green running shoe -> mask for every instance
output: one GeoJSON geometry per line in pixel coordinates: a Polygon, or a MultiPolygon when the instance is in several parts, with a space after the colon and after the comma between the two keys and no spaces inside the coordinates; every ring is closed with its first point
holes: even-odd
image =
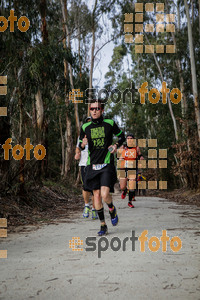
{"type": "Polygon", "coordinates": [[[88,218],[89,216],[90,208],[87,206],[84,207],[83,216],[84,218],[88,218]]]}

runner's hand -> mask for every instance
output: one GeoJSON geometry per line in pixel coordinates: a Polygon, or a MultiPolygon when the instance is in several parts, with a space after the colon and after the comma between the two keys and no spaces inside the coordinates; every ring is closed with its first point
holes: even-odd
{"type": "Polygon", "coordinates": [[[83,147],[85,147],[88,143],[88,141],[86,135],[85,136],[83,139],[83,141],[81,145],[83,147]]]}
{"type": "Polygon", "coordinates": [[[74,158],[76,159],[74,160],[80,160],[81,154],[80,153],[76,153],[74,158]]]}
{"type": "Polygon", "coordinates": [[[116,152],[117,152],[117,145],[115,144],[113,145],[111,145],[107,148],[112,147],[113,147],[112,153],[111,151],[110,153],[112,154],[116,152]]]}
{"type": "Polygon", "coordinates": [[[74,159],[76,160],[80,160],[81,156],[81,152],[79,148],[77,147],[76,147],[74,159]]]}

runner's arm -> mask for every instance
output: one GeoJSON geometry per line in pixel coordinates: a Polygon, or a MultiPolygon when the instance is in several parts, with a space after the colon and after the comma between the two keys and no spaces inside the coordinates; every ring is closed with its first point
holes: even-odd
{"type": "Polygon", "coordinates": [[[81,126],[81,130],[79,139],[79,143],[78,147],[79,147],[81,151],[85,149],[85,145],[83,148],[82,146],[83,140],[85,136],[85,133],[82,127],[81,126]]]}

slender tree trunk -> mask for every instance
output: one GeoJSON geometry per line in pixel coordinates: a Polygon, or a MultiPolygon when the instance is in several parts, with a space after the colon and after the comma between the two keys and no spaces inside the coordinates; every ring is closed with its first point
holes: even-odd
{"type": "MultiPolygon", "coordinates": [[[[37,125],[35,129],[36,131],[36,140],[38,144],[42,144],[43,146],[43,140],[42,135],[43,137],[44,119],[44,107],[41,92],[39,87],[38,90],[35,96],[35,102],[36,120],[36,125],[37,125]]],[[[38,161],[37,164],[37,170],[36,174],[39,182],[42,174],[42,161],[38,161]]]]}
{"type": "MultiPolygon", "coordinates": [[[[68,87],[68,65],[66,60],[64,60],[64,68],[65,86],[65,104],[67,109],[66,114],[66,125],[65,138],[66,146],[64,162],[65,161],[64,175],[65,179],[67,177],[69,173],[71,168],[72,156],[73,143],[72,136],[72,129],[71,120],[69,112],[69,95],[67,89],[68,91],[67,85],[68,87]]],[[[63,40],[63,44],[64,42],[65,44],[64,48],[66,45],[66,40],[63,40]]]]}
{"type": "MultiPolygon", "coordinates": [[[[39,88],[35,96],[36,102],[36,118],[37,126],[39,130],[42,130],[44,121],[44,107],[43,103],[42,96],[40,88],[39,88]]],[[[40,140],[39,142],[41,142],[40,140]]]]}
{"type": "MultiPolygon", "coordinates": [[[[23,147],[24,143],[23,142],[23,110],[22,106],[23,107],[21,95],[19,97],[19,111],[20,115],[19,126],[19,142],[22,147],[23,147]]],[[[19,162],[20,166],[18,167],[20,168],[19,179],[20,185],[19,190],[20,196],[23,196],[25,191],[24,186],[25,188],[24,171],[24,155],[21,160],[19,162]]]]}
{"type": "Polygon", "coordinates": [[[177,17],[178,21],[177,26],[177,30],[179,33],[180,29],[180,25],[181,21],[180,14],[180,0],[178,0],[177,3],[177,17]]]}
{"type": "MultiPolygon", "coordinates": [[[[28,52],[24,51],[23,56],[23,60],[21,65],[17,73],[17,81],[20,83],[23,72],[24,67],[26,63],[26,59],[27,53],[28,52]]],[[[13,90],[12,95],[10,99],[10,115],[12,115],[13,110],[13,106],[15,99],[15,97],[18,91],[18,87],[15,87],[13,90]]]]}
{"type": "Polygon", "coordinates": [[[61,176],[64,176],[65,166],[65,142],[64,140],[62,126],[61,116],[59,113],[59,123],[60,131],[61,141],[62,157],[61,173],[61,176]]]}
{"type": "MultiPolygon", "coordinates": [[[[89,85],[89,89],[92,89],[93,78],[94,62],[94,58],[95,42],[95,34],[96,30],[95,25],[95,14],[97,6],[97,0],[95,0],[95,3],[92,15],[92,40],[91,57],[90,72],[89,85]]],[[[90,115],[89,108],[89,104],[88,107],[88,116],[90,115]]]]}
{"type": "MultiPolygon", "coordinates": [[[[187,109],[187,101],[185,93],[184,81],[182,71],[180,59],[177,56],[177,59],[175,61],[179,76],[180,86],[182,94],[181,109],[182,113],[182,117],[184,118],[186,117],[187,109]]],[[[176,39],[174,33],[172,33],[172,36],[175,47],[177,50],[177,46],[176,39]]]]}
{"type": "MultiPolygon", "coordinates": [[[[37,130],[38,135],[37,139],[39,143],[40,144],[42,144],[45,148],[47,152],[48,150],[48,143],[47,139],[48,125],[48,120],[45,120],[44,117],[45,104],[43,100],[43,93],[46,93],[47,87],[47,83],[46,76],[43,72],[41,75],[42,79],[42,83],[40,88],[39,86],[35,96],[36,102],[37,125],[38,130],[38,132],[37,130]]],[[[44,46],[48,44],[49,43],[48,36],[46,17],[47,6],[46,1],[47,0],[40,0],[39,6],[39,10],[41,18],[41,29],[42,43],[44,46]]],[[[42,174],[46,176],[47,176],[48,164],[48,157],[46,154],[46,156],[42,161],[38,161],[38,171],[37,178],[39,181],[42,174]]],[[[45,66],[47,63],[44,59],[43,65],[45,66]]]]}
{"type": "MultiPolygon", "coordinates": [[[[176,65],[179,75],[180,86],[182,94],[181,106],[182,116],[184,118],[186,117],[187,111],[187,101],[185,92],[185,88],[183,76],[182,72],[181,63],[179,58],[177,58],[176,61],[176,65]]],[[[176,48],[176,40],[174,37],[174,43],[176,48]]]]}
{"type": "Polygon", "coordinates": [[[40,3],[40,11],[42,24],[41,25],[42,40],[43,44],[47,44],[48,42],[48,33],[47,29],[46,16],[46,8],[47,10],[46,0],[41,0],[40,3]]]}
{"type": "MultiPolygon", "coordinates": [[[[61,0],[62,13],[64,24],[65,29],[67,38],[67,45],[70,50],[71,48],[71,46],[70,35],[67,23],[67,17],[68,13],[67,8],[67,0],[61,0]]],[[[74,103],[75,116],[76,124],[76,128],[77,136],[79,136],[80,132],[80,124],[79,120],[78,105],[77,103],[74,103]]],[[[70,81],[71,89],[74,89],[73,77],[73,73],[71,64],[69,64],[69,69],[70,81]]]]}
{"type": "MultiPolygon", "coordinates": [[[[64,174],[65,179],[68,175],[71,168],[72,154],[73,143],[72,136],[72,128],[71,121],[69,113],[69,101],[68,88],[69,74],[68,67],[68,63],[65,58],[64,61],[64,68],[65,88],[65,104],[67,109],[66,110],[66,124],[65,139],[66,145],[64,163],[65,161],[64,174]]],[[[62,11],[63,21],[63,31],[64,35],[63,44],[63,48],[65,49],[67,48],[66,43],[66,38],[68,30],[68,27],[66,26],[67,18],[67,1],[63,0],[61,0],[62,11]]],[[[69,34],[68,37],[69,39],[69,34]]]]}
{"type": "MultiPolygon", "coordinates": [[[[62,119],[61,115],[58,110],[58,109],[56,109],[56,116],[58,117],[59,123],[60,134],[61,142],[62,159],[61,170],[61,177],[63,177],[65,172],[65,141],[63,133],[62,119]]],[[[60,96],[59,98],[57,94],[59,90],[59,84],[57,81],[55,85],[56,87],[56,92],[55,96],[56,102],[57,107],[58,108],[60,104],[60,96]]]]}
{"type": "Polygon", "coordinates": [[[191,4],[192,14],[192,26],[193,28],[194,18],[194,2],[195,1],[191,0],[191,4]]]}
{"type": "Polygon", "coordinates": [[[82,61],[80,52],[81,48],[81,40],[80,27],[78,23],[78,49],[79,63],[79,69],[80,69],[79,73],[80,79],[80,83],[82,80],[82,61]]]}
{"type": "Polygon", "coordinates": [[[151,123],[150,117],[148,113],[147,115],[147,122],[148,124],[147,129],[148,133],[148,137],[150,140],[152,136],[151,132],[151,128],[150,130],[151,126],[149,126],[151,123]]]}
{"type": "Polygon", "coordinates": [[[198,95],[197,80],[196,69],[194,53],[193,42],[192,33],[192,29],[190,20],[189,11],[187,0],[184,0],[185,7],[187,19],[188,27],[188,38],[189,42],[190,60],[191,65],[192,81],[193,93],[194,99],[195,111],[197,126],[198,134],[198,138],[200,144],[200,111],[198,95]]]}

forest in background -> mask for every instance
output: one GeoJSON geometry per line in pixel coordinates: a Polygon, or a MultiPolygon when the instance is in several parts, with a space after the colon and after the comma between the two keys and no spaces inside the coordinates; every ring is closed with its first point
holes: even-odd
{"type": "MultiPolygon", "coordinates": [[[[160,89],[164,80],[169,89],[178,88],[182,93],[182,101],[178,104],[172,104],[169,98],[165,105],[160,101],[155,105],[146,100],[145,105],[140,104],[139,93],[135,92],[135,102],[131,103],[131,96],[127,94],[126,103],[116,103],[109,99],[105,109],[105,115],[115,120],[126,133],[132,131],[137,139],[157,139],[159,149],[168,149],[168,169],[147,170],[145,174],[148,180],[168,180],[168,189],[185,188],[192,190],[200,188],[200,109],[199,101],[200,87],[200,0],[159,1],[165,4],[165,13],[176,13],[176,33],[165,32],[159,35],[154,32],[144,36],[145,44],[176,44],[176,54],[135,54],[135,45],[125,43],[124,34],[124,13],[135,13],[135,1],[113,0],[93,0],[92,10],[88,6],[87,1],[48,0],[2,0],[0,6],[0,15],[8,18],[12,8],[18,19],[22,16],[28,17],[31,25],[27,32],[20,32],[15,21],[15,30],[11,33],[8,29],[0,34],[0,76],[7,76],[8,95],[0,97],[2,107],[6,106],[8,110],[8,117],[0,117],[0,144],[3,145],[8,138],[12,138],[12,148],[17,144],[24,146],[28,137],[33,146],[40,144],[46,148],[46,157],[40,161],[35,158],[32,150],[30,160],[26,160],[26,156],[19,160],[13,159],[11,150],[9,160],[5,160],[3,149],[0,149],[0,193],[3,198],[13,195],[24,198],[33,187],[41,188],[47,182],[59,182],[71,188],[79,180],[77,164],[74,159],[75,148],[80,128],[88,113],[87,105],[72,103],[68,97],[73,88],[84,92],[87,88],[100,88],[94,85],[94,69],[98,61],[100,53],[104,45],[112,41],[115,45],[108,72],[105,77],[105,87],[109,93],[116,88],[123,92],[133,84],[137,90],[146,80],[149,90],[154,87],[160,89]],[[109,31],[107,42],[100,41],[102,34],[109,31]],[[103,21],[110,19],[110,25],[103,21]]],[[[155,16],[144,12],[146,23],[155,23],[155,16]]],[[[155,5],[157,1],[144,1],[155,5]]],[[[143,154],[147,158],[147,148],[143,154]]],[[[138,4],[145,2],[138,0],[138,4]]]]}

